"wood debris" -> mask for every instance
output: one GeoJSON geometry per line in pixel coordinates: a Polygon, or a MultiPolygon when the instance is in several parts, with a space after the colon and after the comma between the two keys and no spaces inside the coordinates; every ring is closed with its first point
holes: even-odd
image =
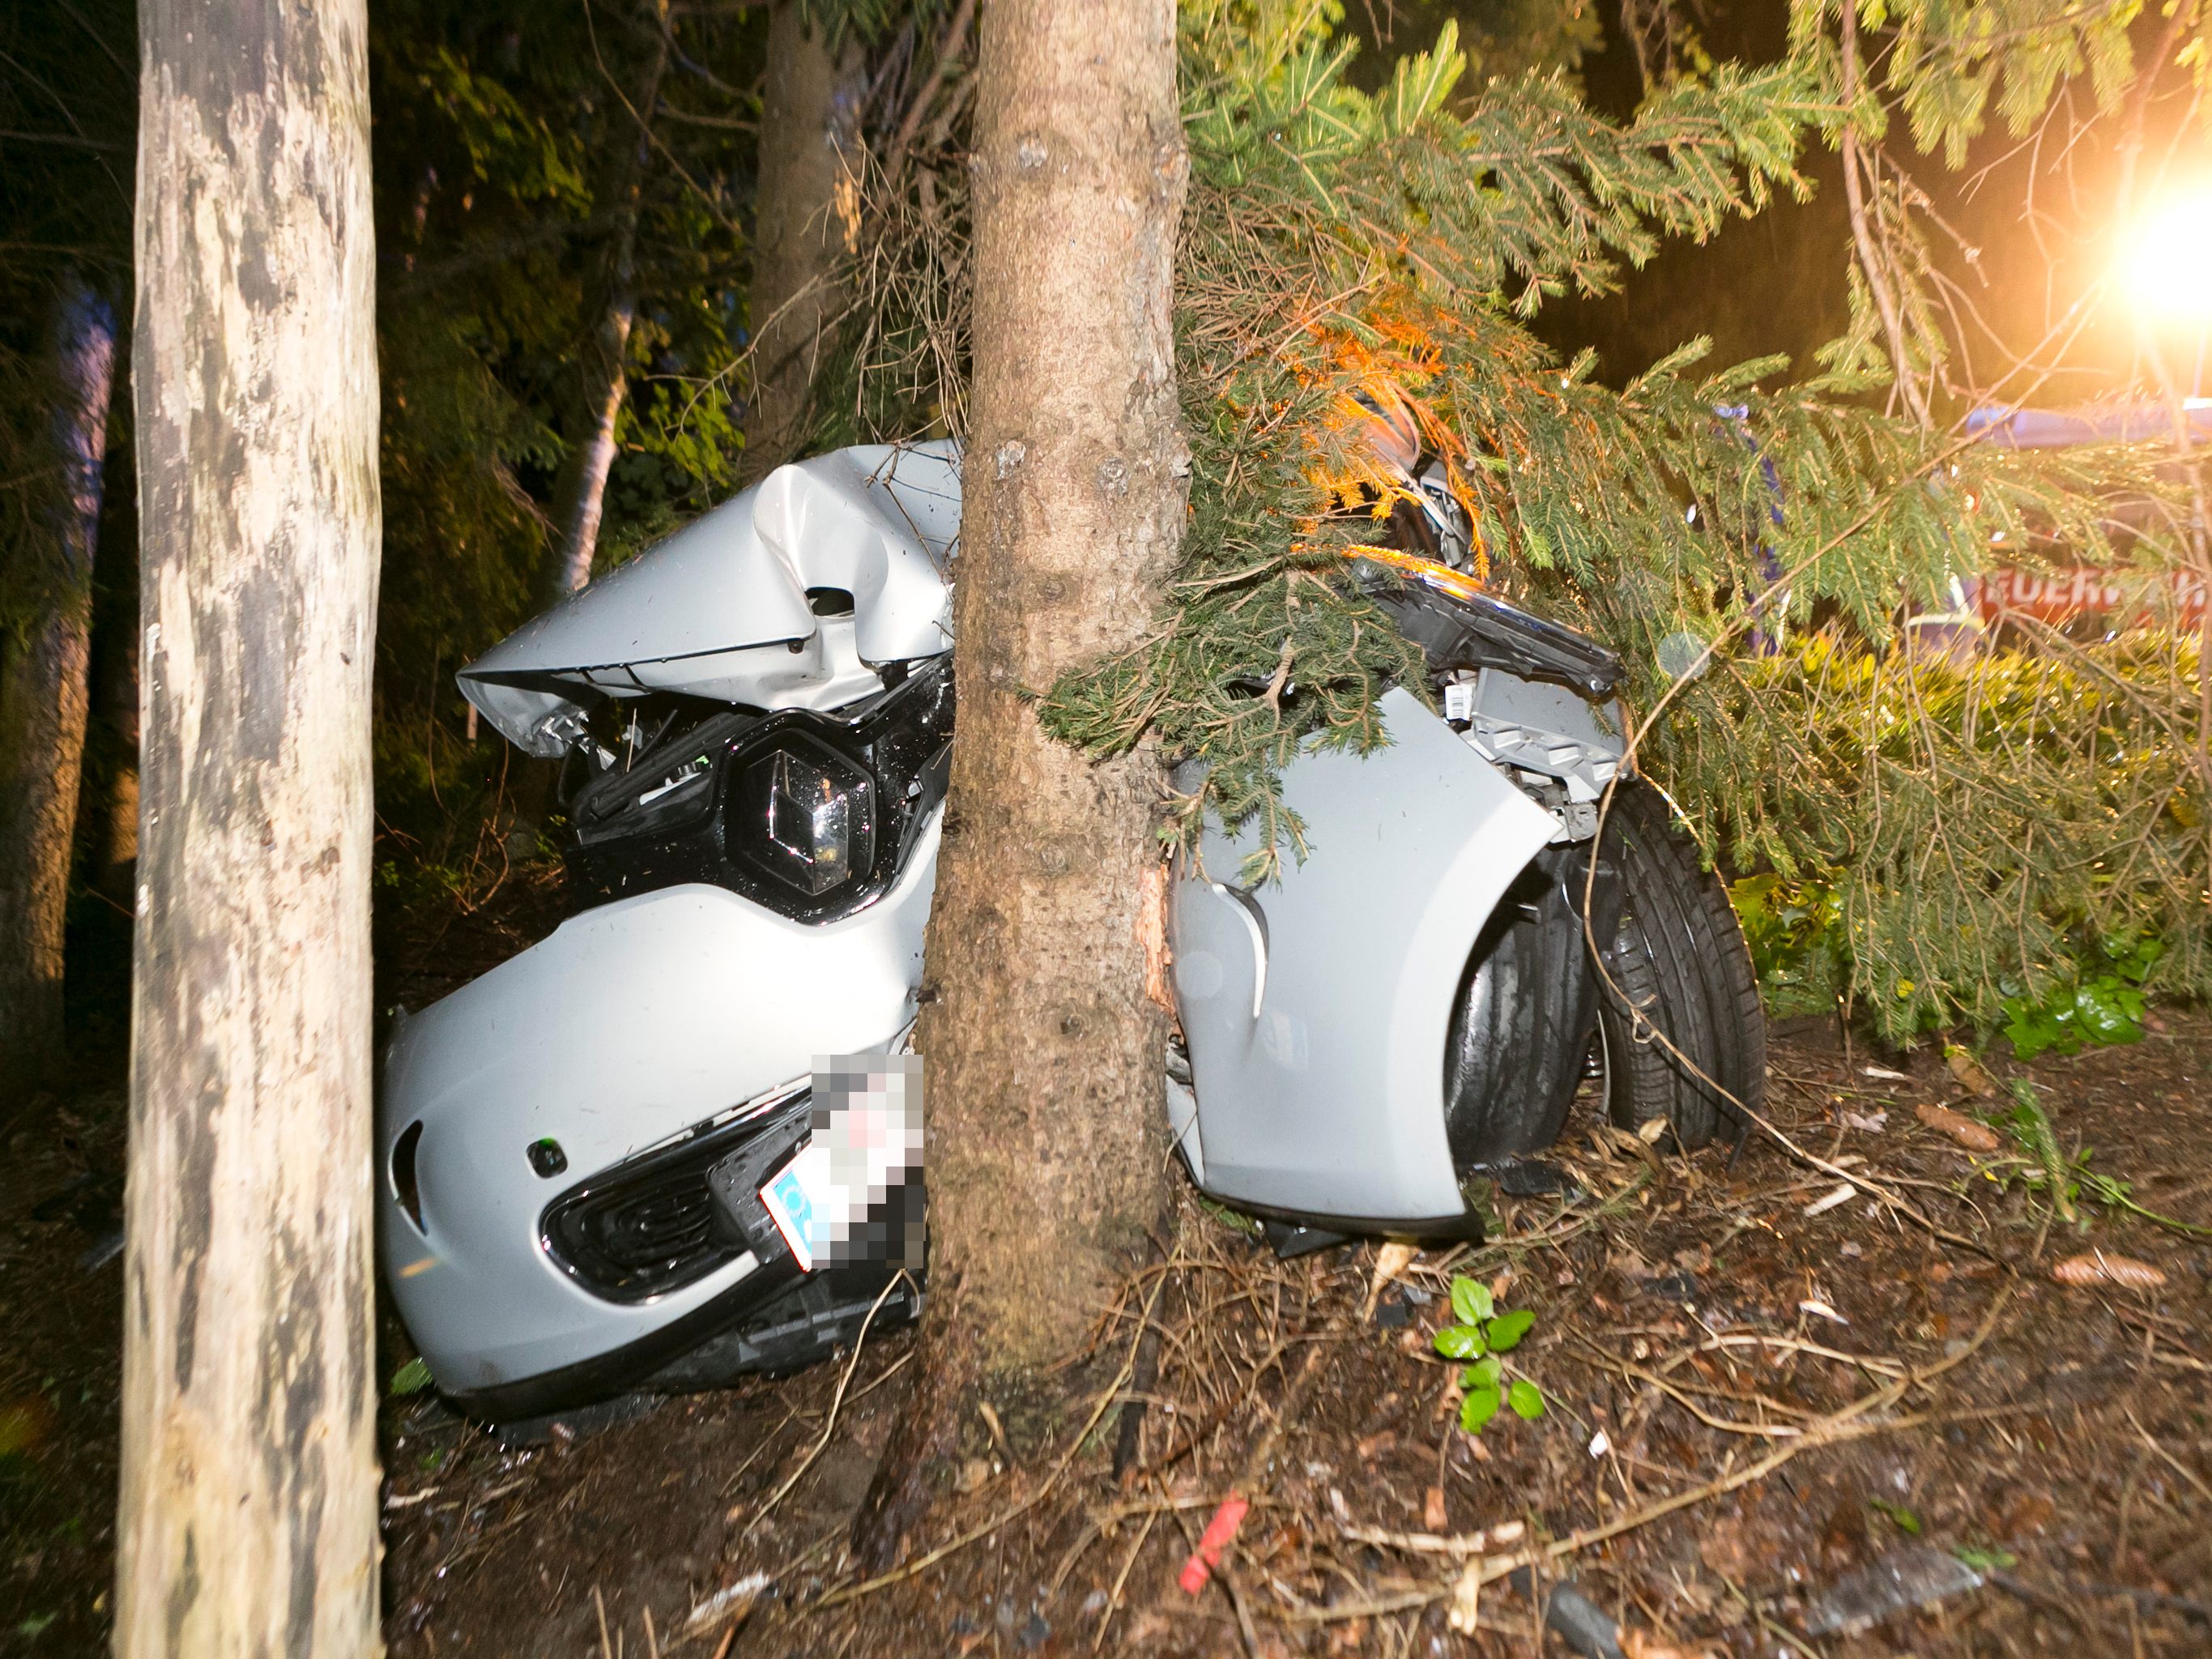
{"type": "Polygon", "coordinates": [[[2079,1286],[2106,1283],[2133,1290],[2151,1290],[2165,1285],[2166,1274],[2156,1266],[2134,1259],[2098,1250],[2072,1256],[2054,1265],[2051,1276],[2059,1282],[2079,1286]]]}
{"type": "Polygon", "coordinates": [[[1990,1153],[1998,1151],[2002,1143],[1997,1134],[1985,1124],[1944,1106],[1923,1104],[1916,1108],[1917,1115],[1924,1125],[1944,1134],[1971,1152],[1990,1153]]]}
{"type": "Polygon", "coordinates": [[[1975,1095],[1984,1097],[1993,1097],[1999,1092],[1995,1080],[1970,1051],[1962,1047],[1953,1045],[1946,1048],[1944,1053],[1945,1064],[1955,1079],[1975,1095]]]}

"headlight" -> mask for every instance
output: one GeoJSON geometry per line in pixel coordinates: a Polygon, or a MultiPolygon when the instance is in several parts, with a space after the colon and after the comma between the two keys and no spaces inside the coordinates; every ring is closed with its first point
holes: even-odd
{"type": "MultiPolygon", "coordinates": [[[[830,714],[794,709],[767,713],[732,708],[651,743],[568,798],[573,837],[566,855],[579,908],[696,882],[722,886],[799,923],[824,924],[854,914],[890,887],[945,793],[955,707],[949,662],[939,658],[898,676],[882,695],[830,714]]],[[[688,699],[660,716],[664,731],[696,704],[688,699]]]]}
{"type": "Polygon", "coordinates": [[[875,867],[875,807],[872,782],[865,772],[827,747],[795,737],[747,763],[740,784],[744,809],[730,827],[730,851],[744,857],[775,878],[806,895],[818,896],[875,867]]]}

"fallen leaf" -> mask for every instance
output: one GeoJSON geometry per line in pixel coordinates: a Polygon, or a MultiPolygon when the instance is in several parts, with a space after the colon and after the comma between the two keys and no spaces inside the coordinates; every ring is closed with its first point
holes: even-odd
{"type": "Polygon", "coordinates": [[[1959,1082],[1977,1096],[1986,1097],[1993,1097],[1998,1092],[1996,1082],[1972,1053],[1962,1047],[1952,1044],[1944,1049],[1945,1064],[1959,1082]]]}
{"type": "Polygon", "coordinates": [[[1400,1437],[1395,1431],[1386,1429],[1362,1437],[1355,1443],[1358,1455],[1363,1462],[1372,1462],[1395,1449],[1400,1437]]]}
{"type": "Polygon", "coordinates": [[[1944,1106],[1923,1104],[1916,1107],[1917,1115],[1923,1124],[1949,1137],[1962,1146],[1975,1152],[1990,1153],[1997,1151],[2002,1144],[1997,1134],[1986,1125],[1944,1106]]]}
{"type": "Polygon", "coordinates": [[[1364,1617],[1346,1622],[1338,1626],[1329,1637],[1327,1651],[1331,1654],[1359,1654],[1365,1651],[1369,1632],[1368,1621],[1364,1617]]]}
{"type": "Polygon", "coordinates": [[[2167,1277],[2160,1268],[2143,1261],[2099,1250],[2070,1257],[2053,1266],[2052,1278],[2063,1283],[2076,1286],[2107,1283],[2134,1290],[2148,1290],[2165,1285],[2167,1277]]]}
{"type": "Polygon", "coordinates": [[[1426,1488],[1424,1501],[1424,1525],[1431,1532],[1443,1533],[1448,1528],[1448,1515],[1444,1491],[1441,1485],[1431,1485],[1426,1488]]]}
{"type": "Polygon", "coordinates": [[[1842,1325],[1849,1325],[1849,1320],[1824,1301],[1817,1298],[1805,1298],[1797,1304],[1800,1310],[1842,1325]]]}
{"type": "Polygon", "coordinates": [[[408,1361],[396,1370],[390,1382],[387,1392],[393,1396],[404,1396],[421,1392],[432,1385],[434,1379],[426,1361],[417,1357],[408,1361]]]}
{"type": "Polygon", "coordinates": [[[1847,1127],[1874,1133],[1885,1133],[1888,1114],[1886,1109],[1866,1115],[1846,1109],[1842,1115],[1842,1121],[1847,1127]]]}
{"type": "Polygon", "coordinates": [[[1740,1520],[1723,1519],[1705,1529],[1698,1544],[1699,1558],[1709,1569],[1723,1577],[1741,1581],[1748,1577],[1758,1564],[1748,1545],[1746,1528],[1740,1520]]]}
{"type": "Polygon", "coordinates": [[[1996,1537],[2018,1541],[2030,1534],[2042,1534],[2055,1517],[2056,1504],[2046,1495],[2027,1488],[2017,1492],[2001,1511],[1994,1528],[1996,1537]]]}
{"type": "Polygon", "coordinates": [[[1131,1647],[1148,1646],[1173,1632],[1173,1623],[1164,1613],[1155,1607],[1141,1607],[1129,1627],[1127,1641],[1131,1647]]]}
{"type": "Polygon", "coordinates": [[[1910,1081],[1909,1074],[1881,1066],[1867,1066],[1862,1067],[1863,1074],[1870,1078],[1885,1080],[1910,1081]]]}

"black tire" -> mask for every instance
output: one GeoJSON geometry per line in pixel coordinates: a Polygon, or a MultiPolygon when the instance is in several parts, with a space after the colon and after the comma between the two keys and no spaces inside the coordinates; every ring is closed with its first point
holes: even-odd
{"type": "Polygon", "coordinates": [[[1615,1123],[1631,1130],[1663,1116],[1685,1149],[1702,1147],[1721,1132],[1739,1139],[1749,1124],[1728,1096],[1755,1112],[1764,1111],[1765,1030],[1755,973],[1726,890],[1716,872],[1702,866],[1697,844],[1676,823],[1664,796],[1649,784],[1627,780],[1616,790],[1605,824],[1606,854],[1620,870],[1623,896],[1621,922],[1601,975],[1599,1015],[1607,1047],[1609,1114],[1615,1123]]]}
{"type": "MultiPolygon", "coordinates": [[[[1444,1073],[1447,1133],[1456,1169],[1462,1173],[1539,1154],[1554,1143],[1581,1083],[1596,1015],[1596,1000],[1581,915],[1589,866],[1586,845],[1551,847],[1540,851],[1503,896],[1478,942],[1459,988],[1447,1044],[1444,1073]]],[[[1599,890],[1599,936],[1606,936],[1613,911],[1610,881],[1599,890]]]]}

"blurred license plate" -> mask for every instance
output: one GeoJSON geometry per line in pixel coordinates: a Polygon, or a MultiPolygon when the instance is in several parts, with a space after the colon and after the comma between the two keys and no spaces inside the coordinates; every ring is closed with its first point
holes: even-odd
{"type": "Polygon", "coordinates": [[[811,1142],[785,1169],[760,1189],[760,1199],[803,1272],[813,1270],[817,1215],[827,1216],[835,1207],[839,1190],[830,1174],[828,1149],[811,1142]]]}

